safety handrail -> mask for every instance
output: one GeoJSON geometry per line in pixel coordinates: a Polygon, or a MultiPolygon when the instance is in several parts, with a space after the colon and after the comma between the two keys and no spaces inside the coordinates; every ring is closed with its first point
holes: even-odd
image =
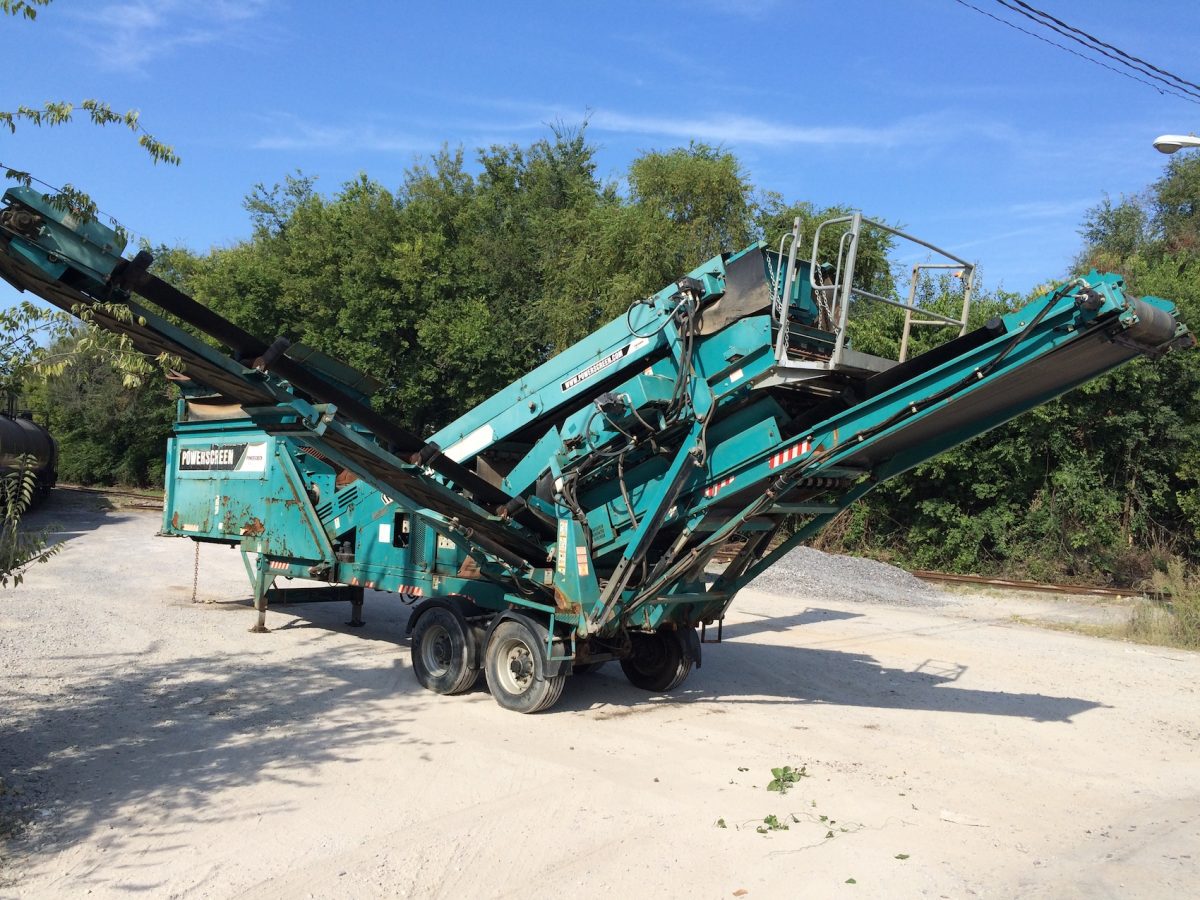
{"type": "MultiPolygon", "coordinates": [[[[976,265],[930,242],[878,221],[866,218],[859,211],[851,214],[829,218],[818,225],[813,234],[809,281],[815,298],[835,298],[836,305],[831,311],[831,323],[836,335],[834,347],[828,364],[831,369],[840,365],[844,356],[851,300],[856,297],[906,310],[899,355],[900,363],[908,357],[912,327],[931,325],[941,327],[958,325],[960,335],[967,333],[976,265]],[[906,303],[854,286],[854,276],[861,233],[864,225],[875,228],[931,251],[949,262],[931,262],[914,264],[906,303]],[[963,282],[963,303],[958,319],[916,305],[916,292],[923,270],[960,269],[963,282]],[[851,226],[839,239],[833,283],[818,283],[816,262],[822,233],[828,227],[847,223],[851,226]]],[[[780,318],[780,335],[776,347],[776,356],[781,365],[787,362],[788,307],[783,303],[780,318]]],[[[798,217],[793,224],[791,253],[784,288],[784,298],[790,298],[793,282],[795,249],[800,239],[800,223],[798,217]]]]}

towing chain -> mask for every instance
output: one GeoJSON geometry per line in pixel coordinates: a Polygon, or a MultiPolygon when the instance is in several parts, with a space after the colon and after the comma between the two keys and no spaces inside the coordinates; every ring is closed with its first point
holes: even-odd
{"type": "Polygon", "coordinates": [[[193,581],[193,588],[191,596],[191,603],[195,603],[199,602],[197,598],[198,596],[198,584],[200,561],[200,542],[194,542],[195,546],[193,581]]]}

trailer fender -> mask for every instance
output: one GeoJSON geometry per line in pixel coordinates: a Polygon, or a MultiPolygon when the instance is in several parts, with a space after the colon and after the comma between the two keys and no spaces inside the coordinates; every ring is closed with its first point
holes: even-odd
{"type": "Polygon", "coordinates": [[[701,645],[697,629],[690,627],[678,628],[679,639],[685,658],[689,659],[698,670],[702,667],[701,654],[701,645]]]}
{"type": "MultiPolygon", "coordinates": [[[[481,657],[496,627],[505,620],[516,620],[529,628],[538,638],[535,679],[542,680],[570,671],[572,661],[560,659],[555,660],[549,659],[546,652],[549,639],[549,631],[544,624],[531,616],[515,610],[507,610],[497,615],[488,625],[485,640],[479,642],[479,650],[481,657]]],[[[565,655],[565,643],[556,639],[554,645],[556,657],[565,655]]]]}
{"type": "MultiPolygon", "coordinates": [[[[446,609],[459,621],[468,640],[468,657],[472,669],[481,669],[483,664],[483,653],[486,641],[483,629],[470,621],[468,617],[482,616],[488,614],[465,598],[449,596],[438,596],[428,598],[415,606],[405,626],[405,635],[410,636],[421,617],[432,608],[446,609]]],[[[486,634],[490,637],[490,626],[486,634]]]]}

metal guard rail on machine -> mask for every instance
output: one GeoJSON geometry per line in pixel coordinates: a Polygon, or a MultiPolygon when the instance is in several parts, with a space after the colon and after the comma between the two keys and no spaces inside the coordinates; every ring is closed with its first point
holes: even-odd
{"type": "Polygon", "coordinates": [[[139,351],[178,359],[182,397],[168,449],[163,533],[240,548],[252,584],[259,631],[271,601],[349,600],[358,625],[365,589],[393,592],[416,605],[409,619],[414,673],[423,686],[445,695],[467,691],[484,671],[493,697],[506,708],[533,713],[557,702],[567,677],[616,659],[633,684],[651,691],[672,691],[700,661],[702,638],[750,580],[882,482],[1140,355],[1152,356],[1194,343],[1169,301],[1129,296],[1119,276],[1095,273],[1068,282],[1020,309],[968,331],[972,265],[938,248],[855,214],[823,224],[813,239],[814,261],[823,228],[843,228],[835,264],[822,268],[799,258],[800,222],[774,252],[761,243],[709,260],[425,439],[377,412],[370,403],[374,379],[303,345],[251,335],[151,273],[148,252],[124,259],[121,234],[94,221],[80,222],[28,187],[8,189],[0,215],[0,273],[10,283],[129,339],[139,351]],[[907,304],[883,296],[854,281],[863,228],[883,228],[944,260],[915,265],[907,304]],[[887,360],[852,348],[852,314],[864,302],[882,302],[906,310],[901,360],[887,360]],[[924,270],[955,267],[963,280],[962,314],[956,319],[916,303],[916,282],[924,270]],[[953,326],[956,337],[907,359],[913,324],[953,326]],[[715,580],[705,571],[721,548],[733,556],[715,580]],[[275,588],[276,577],[324,582],[317,588],[275,588]]]}

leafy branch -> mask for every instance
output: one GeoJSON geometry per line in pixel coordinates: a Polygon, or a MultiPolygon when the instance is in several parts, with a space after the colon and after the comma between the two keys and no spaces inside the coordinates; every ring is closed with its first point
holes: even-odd
{"type": "MultiPolygon", "coordinates": [[[[114,111],[109,104],[95,99],[86,99],[79,104],[79,109],[83,110],[92,124],[102,127],[109,125],[122,125],[138,135],[138,143],[150,156],[153,162],[179,166],[181,159],[172,147],[155,138],[141,124],[139,111],[134,109],[121,113],[114,111]]],[[[38,127],[56,127],[72,122],[75,117],[76,108],[73,103],[62,101],[48,101],[40,108],[21,104],[13,111],[0,111],[0,126],[7,127],[10,133],[16,133],[18,123],[23,121],[38,127]]],[[[29,184],[29,173],[10,169],[8,176],[29,184]]]]}
{"type": "MultiPolygon", "coordinates": [[[[7,127],[10,134],[16,133],[18,123],[26,123],[35,127],[58,127],[72,122],[81,111],[92,125],[102,127],[113,125],[126,128],[137,135],[137,143],[150,157],[154,164],[179,165],[182,160],[173,147],[159,140],[142,126],[139,111],[135,109],[117,113],[107,102],[90,98],[77,104],[66,101],[48,101],[40,106],[21,104],[10,110],[0,110],[0,128],[7,127]]],[[[45,197],[56,206],[86,221],[95,220],[97,209],[90,196],[68,184],[45,197]]],[[[36,20],[39,7],[47,7],[52,0],[0,0],[0,14],[27,20],[36,20]]],[[[29,187],[35,179],[29,171],[6,167],[5,177],[29,187]]]]}
{"type": "Polygon", "coordinates": [[[31,455],[19,456],[16,468],[0,478],[0,587],[17,586],[22,582],[25,570],[31,565],[46,562],[61,550],[63,543],[51,544],[48,531],[27,531],[20,528],[22,516],[32,503],[37,485],[37,474],[34,467],[36,460],[31,455]]]}
{"type": "Polygon", "coordinates": [[[37,15],[37,8],[47,6],[53,0],[0,0],[0,13],[31,20],[35,19],[37,15]]]}

